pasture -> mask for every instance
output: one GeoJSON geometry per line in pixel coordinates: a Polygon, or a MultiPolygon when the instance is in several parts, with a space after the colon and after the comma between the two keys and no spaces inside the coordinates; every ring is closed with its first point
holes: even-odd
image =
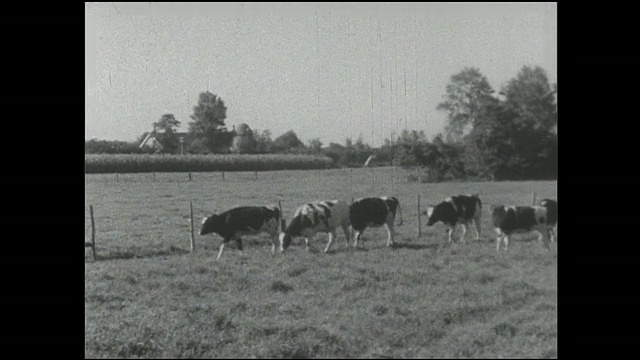
{"type": "MultiPolygon", "coordinates": [[[[533,235],[513,236],[507,254],[495,255],[495,236],[489,214],[490,203],[531,204],[531,194],[557,199],[556,181],[422,184],[404,182],[405,171],[388,168],[359,169],[259,172],[257,181],[252,173],[228,173],[224,182],[218,173],[194,173],[191,183],[184,173],[158,173],[154,183],[151,174],[121,174],[117,184],[114,174],[85,175],[85,241],[90,241],[89,204],[94,207],[98,261],[93,261],[90,248],[85,248],[85,358],[170,357],[225,358],[455,358],[557,358],[557,243],[552,244],[549,254],[533,235]],[[404,225],[396,227],[396,247],[387,249],[385,228],[367,229],[364,233],[364,249],[346,251],[342,229],[328,254],[321,253],[328,238],[322,233],[311,239],[312,250],[307,252],[301,239],[296,240],[286,253],[271,255],[271,243],[266,235],[243,238],[244,250],[241,256],[231,241],[219,262],[215,260],[221,238],[197,235],[201,219],[211,211],[222,211],[234,206],[276,204],[281,199],[284,216],[288,221],[296,207],[311,200],[344,199],[394,194],[400,201],[404,225]],[[426,215],[422,219],[422,237],[418,237],[417,195],[421,195],[421,210],[451,195],[478,192],[484,204],[481,239],[475,243],[475,230],[469,229],[465,244],[447,242],[443,224],[426,227],[426,215]],[[193,200],[197,250],[188,254],[190,238],[189,202],[193,200]]],[[[453,237],[459,239],[459,227],[453,237]]]]}

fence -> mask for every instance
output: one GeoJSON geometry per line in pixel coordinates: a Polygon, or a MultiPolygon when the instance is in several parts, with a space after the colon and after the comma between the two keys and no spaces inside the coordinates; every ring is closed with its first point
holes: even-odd
{"type": "MultiPolygon", "coordinates": [[[[255,203],[256,199],[267,199],[272,196],[279,200],[277,205],[283,215],[282,228],[287,226],[284,214],[313,197],[319,199],[341,198],[354,200],[352,196],[371,196],[397,194],[406,213],[411,219],[408,227],[414,238],[424,236],[421,217],[425,208],[445,194],[453,194],[461,189],[457,184],[422,184],[408,183],[397,189],[389,179],[395,174],[392,170],[380,170],[381,176],[376,178],[376,186],[368,186],[372,169],[356,170],[333,170],[308,172],[233,172],[231,176],[225,172],[213,173],[168,173],[104,174],[88,175],[85,180],[89,190],[86,221],[92,228],[86,227],[85,248],[91,248],[94,259],[115,258],[110,254],[135,251],[146,254],[168,253],[154,250],[161,246],[164,250],[171,244],[172,254],[195,252],[204,245],[196,240],[194,217],[200,217],[199,211],[213,213],[212,209],[199,209],[198,206],[215,207],[217,212],[232,207],[234,203],[255,203]],[[286,200],[289,209],[281,207],[286,200]],[[110,182],[110,186],[99,185],[110,182]],[[109,199],[111,192],[116,196],[109,199]],[[416,218],[412,216],[414,208],[416,218]],[[257,179],[266,181],[253,182],[257,179]]],[[[550,193],[534,184],[485,183],[479,192],[486,192],[491,200],[501,202],[511,198],[510,194],[519,194],[517,202],[536,203],[537,195],[533,190],[550,193]]]]}

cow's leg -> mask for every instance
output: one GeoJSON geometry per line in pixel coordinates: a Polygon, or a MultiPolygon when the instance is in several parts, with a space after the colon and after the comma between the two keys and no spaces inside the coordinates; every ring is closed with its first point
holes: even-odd
{"type": "Polygon", "coordinates": [[[505,234],[504,237],[505,253],[507,252],[508,248],[509,239],[509,235],[505,234]]]}
{"type": "Polygon", "coordinates": [[[556,229],[557,224],[549,228],[550,235],[550,242],[555,242],[557,237],[557,233],[556,229]]]}
{"type": "Polygon", "coordinates": [[[335,234],[335,230],[334,230],[328,233],[328,242],[325,248],[324,252],[327,253],[329,250],[332,244],[333,238],[338,236],[335,234]]]}
{"type": "Polygon", "coordinates": [[[454,227],[454,225],[447,225],[448,227],[448,242],[451,243],[452,241],[452,235],[454,227]]]}
{"type": "Polygon", "coordinates": [[[473,221],[475,226],[474,226],[476,230],[476,239],[474,240],[478,241],[480,237],[481,229],[480,221],[478,219],[474,219],[473,221]]]}
{"type": "Polygon", "coordinates": [[[241,256],[243,252],[243,247],[241,238],[239,237],[237,237],[236,242],[237,242],[237,246],[240,253],[241,256]]]}
{"type": "Polygon", "coordinates": [[[279,242],[278,237],[278,235],[272,235],[271,238],[272,245],[271,254],[274,255],[276,251],[276,247],[279,242]]]}
{"type": "Polygon", "coordinates": [[[224,239],[220,246],[218,255],[216,259],[218,260],[220,259],[224,249],[225,245],[226,242],[230,240],[228,239],[224,239]]]}
{"type": "Polygon", "coordinates": [[[354,248],[356,248],[358,247],[358,243],[361,237],[364,230],[361,231],[355,230],[355,234],[354,238],[355,238],[354,244],[354,248]]]}
{"type": "Polygon", "coordinates": [[[465,241],[464,239],[467,231],[467,224],[465,223],[461,223],[462,230],[461,241],[464,245],[465,241]]]}
{"type": "Polygon", "coordinates": [[[306,247],[306,251],[309,251],[309,239],[308,237],[304,237],[305,245],[306,247]]]}
{"type": "Polygon", "coordinates": [[[349,244],[350,234],[349,227],[343,224],[342,227],[346,242],[346,247],[348,251],[349,248],[349,244]]]}
{"type": "Polygon", "coordinates": [[[499,253],[500,245],[502,241],[503,236],[505,236],[504,232],[499,228],[495,228],[495,231],[497,234],[498,235],[496,239],[496,252],[499,253]]]}
{"type": "Polygon", "coordinates": [[[391,247],[394,243],[394,229],[393,224],[391,225],[390,226],[387,222],[385,225],[388,233],[388,237],[386,245],[387,247],[391,247]]]}
{"type": "Polygon", "coordinates": [[[549,239],[550,237],[548,226],[540,224],[542,225],[538,225],[538,230],[539,234],[538,238],[538,242],[543,243],[548,252],[549,250],[550,252],[550,243],[549,239]]]}

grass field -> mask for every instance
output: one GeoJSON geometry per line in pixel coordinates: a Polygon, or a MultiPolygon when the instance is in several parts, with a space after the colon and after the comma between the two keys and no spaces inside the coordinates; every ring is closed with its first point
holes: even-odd
{"type": "Polygon", "coordinates": [[[204,155],[134,154],[85,154],[85,174],[112,173],[181,172],[239,171],[302,170],[326,169],[330,167],[332,162],[331,158],[317,155],[293,154],[226,154],[204,155]]]}
{"type": "Polygon", "coordinates": [[[488,213],[490,203],[530,204],[532,191],[540,197],[557,198],[556,182],[517,182],[421,184],[404,182],[404,172],[383,168],[371,169],[263,172],[255,181],[253,173],[228,173],[224,182],[217,173],[194,173],[191,183],[184,173],[159,173],[154,183],[151,174],[126,174],[115,181],[115,175],[85,175],[85,242],[90,240],[89,204],[95,209],[98,261],[93,261],[90,248],[85,249],[85,357],[314,358],[356,357],[453,358],[557,358],[557,243],[551,245],[551,254],[532,235],[513,238],[507,255],[495,256],[495,237],[488,213]],[[386,232],[383,228],[365,230],[364,250],[346,251],[341,229],[329,255],[321,252],[326,242],[326,235],[317,235],[311,242],[314,249],[308,253],[300,239],[285,254],[270,255],[270,243],[266,235],[244,239],[245,248],[241,256],[232,242],[219,262],[215,260],[220,238],[196,236],[196,251],[189,254],[189,201],[193,201],[196,225],[208,211],[220,211],[242,204],[276,204],[280,199],[287,220],[298,205],[314,199],[346,199],[373,195],[395,195],[400,199],[404,224],[396,229],[396,248],[385,248],[386,232]],[[467,244],[447,244],[442,223],[428,229],[423,218],[422,238],[417,236],[417,195],[421,196],[422,209],[453,194],[479,192],[484,206],[481,240],[474,243],[475,231],[467,232],[467,244]]]}

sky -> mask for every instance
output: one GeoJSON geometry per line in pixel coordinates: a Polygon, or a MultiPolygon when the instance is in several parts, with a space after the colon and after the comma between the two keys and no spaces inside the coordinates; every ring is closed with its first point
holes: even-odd
{"type": "Polygon", "coordinates": [[[165,113],[171,113],[182,123],[178,131],[186,131],[200,93],[207,90],[221,97],[227,107],[227,129],[245,122],[256,131],[270,130],[273,139],[292,129],[303,142],[318,138],[326,145],[332,142],[343,144],[347,136],[375,146],[403,130],[422,130],[430,138],[443,131],[447,113],[435,109],[442,99],[451,76],[468,67],[478,68],[497,92],[525,66],[541,66],[547,73],[550,83],[557,83],[557,3],[152,3],[85,3],[85,139],[134,141],[165,113]]]}

